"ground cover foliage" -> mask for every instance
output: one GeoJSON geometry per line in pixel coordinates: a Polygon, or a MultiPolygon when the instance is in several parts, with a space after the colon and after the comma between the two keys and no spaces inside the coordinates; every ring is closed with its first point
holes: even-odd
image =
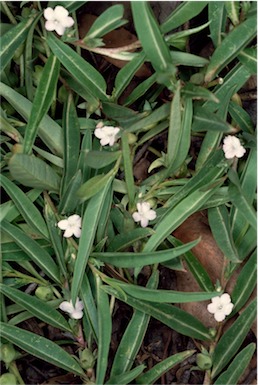
{"type": "Polygon", "coordinates": [[[1,180],[2,197],[1,212],[1,351],[2,369],[1,384],[43,383],[124,384],[192,383],[223,384],[251,383],[255,344],[254,331],[256,312],[254,293],[256,282],[256,136],[253,120],[243,106],[248,92],[241,92],[256,70],[256,2],[183,2],[175,5],[161,21],[154,10],[154,3],[144,1],[123,3],[75,2],[25,2],[1,2],[1,180]],[[227,292],[234,306],[224,313],[221,322],[217,322],[206,306],[227,292]],[[67,9],[56,32],[51,27],[53,11],[43,11],[57,6],[67,9]],[[226,155],[224,137],[237,138],[236,147],[230,144],[233,155],[226,155]]]}

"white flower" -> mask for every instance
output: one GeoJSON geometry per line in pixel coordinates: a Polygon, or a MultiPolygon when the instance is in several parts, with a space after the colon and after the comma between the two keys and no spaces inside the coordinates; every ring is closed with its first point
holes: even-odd
{"type": "Polygon", "coordinates": [[[51,31],[56,31],[59,35],[63,35],[65,31],[65,29],[73,26],[74,22],[73,18],[67,15],[70,13],[62,6],[58,5],[53,10],[50,6],[44,10],[44,16],[47,21],[45,22],[45,26],[46,30],[51,31]]]}
{"type": "Polygon", "coordinates": [[[81,319],[83,316],[83,311],[82,311],[84,307],[83,302],[79,300],[78,296],[74,307],[71,300],[69,301],[63,301],[59,306],[59,307],[61,310],[66,312],[69,313],[70,317],[74,319],[81,319]]]}
{"type": "Polygon", "coordinates": [[[120,128],[119,127],[109,126],[104,126],[102,122],[98,123],[94,132],[94,134],[99,140],[100,138],[100,144],[103,146],[108,145],[112,147],[118,138],[117,136],[120,130],[120,128]]]}
{"type": "Polygon", "coordinates": [[[137,209],[138,211],[133,213],[132,216],[135,222],[139,222],[141,223],[141,227],[147,227],[148,225],[149,220],[152,220],[156,218],[156,213],[155,211],[151,209],[150,203],[146,202],[141,202],[143,203],[137,203],[137,209]]]}
{"type": "Polygon", "coordinates": [[[224,138],[222,147],[225,154],[226,159],[230,159],[235,157],[240,158],[244,155],[246,151],[244,147],[241,145],[240,141],[237,137],[230,135],[229,135],[224,138]]]}
{"type": "Polygon", "coordinates": [[[231,299],[229,294],[225,293],[220,296],[215,297],[211,299],[212,303],[207,306],[208,311],[212,314],[214,314],[214,316],[215,320],[219,322],[223,321],[226,317],[228,315],[231,313],[234,306],[231,302],[231,299]]]}
{"type": "Polygon", "coordinates": [[[57,223],[57,225],[61,230],[65,230],[65,231],[63,236],[67,238],[71,237],[71,236],[75,235],[75,237],[80,238],[81,234],[81,218],[79,215],[75,214],[71,216],[70,216],[66,219],[62,220],[57,223]]]}

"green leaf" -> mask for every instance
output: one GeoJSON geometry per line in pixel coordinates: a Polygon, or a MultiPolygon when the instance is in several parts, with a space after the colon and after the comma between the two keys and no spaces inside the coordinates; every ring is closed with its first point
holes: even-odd
{"type": "Polygon", "coordinates": [[[215,382],[214,385],[226,384],[237,385],[240,378],[245,371],[248,366],[255,351],[256,347],[254,343],[252,343],[247,346],[239,353],[237,355],[229,366],[226,371],[221,374],[215,382]]]}
{"type": "Polygon", "coordinates": [[[65,370],[69,373],[71,372],[79,375],[83,375],[84,373],[82,369],[76,360],[68,353],[55,343],[50,340],[45,338],[38,335],[9,324],[1,322],[0,324],[1,328],[1,334],[3,338],[17,346],[33,356],[37,357],[47,362],[51,362],[52,364],[65,370]]]}
{"type": "Polygon", "coordinates": [[[208,329],[198,320],[194,317],[186,312],[174,306],[169,304],[153,303],[147,301],[139,300],[123,293],[122,292],[108,286],[102,286],[102,289],[105,290],[108,294],[113,295],[120,300],[124,302],[138,310],[146,313],[160,321],[172,329],[177,331],[178,333],[202,340],[207,340],[211,339],[208,329]]]}
{"type": "Polygon", "coordinates": [[[180,82],[178,81],[171,105],[170,116],[170,120],[168,134],[167,154],[168,162],[168,167],[172,166],[177,156],[178,152],[179,145],[181,137],[181,111],[180,88],[180,82]]]}
{"type": "Polygon", "coordinates": [[[88,1],[68,1],[64,0],[66,1],[49,1],[48,4],[49,7],[53,8],[57,5],[61,5],[62,6],[70,12],[70,13],[75,11],[84,5],[88,1]]]}
{"type": "Polygon", "coordinates": [[[77,170],[78,161],[79,157],[80,145],[80,127],[79,122],[74,104],[73,97],[72,93],[69,93],[68,97],[63,110],[63,121],[62,119],[64,130],[64,164],[61,190],[63,195],[66,190],[68,185],[75,174],[77,170]]]}
{"type": "Polygon", "coordinates": [[[229,63],[247,46],[250,41],[255,38],[256,34],[256,17],[250,17],[232,30],[224,39],[219,47],[217,47],[212,56],[209,64],[207,70],[205,77],[205,82],[209,83],[225,66],[229,63]]]}
{"type": "Polygon", "coordinates": [[[210,22],[209,28],[210,30],[210,36],[215,47],[215,48],[219,46],[221,43],[222,38],[222,34],[225,32],[226,18],[225,6],[225,2],[218,2],[210,1],[208,5],[208,13],[209,17],[208,18],[210,22]]]}
{"type": "Polygon", "coordinates": [[[114,96],[114,98],[116,101],[128,85],[137,71],[142,65],[143,64],[145,59],[145,55],[144,52],[142,52],[125,65],[118,73],[115,79],[114,96]]]}
{"type": "Polygon", "coordinates": [[[176,205],[173,209],[169,210],[167,214],[159,221],[155,227],[155,234],[150,237],[144,247],[143,251],[147,252],[155,250],[166,237],[170,234],[187,218],[201,207],[205,201],[213,195],[216,189],[202,191],[198,189],[192,193],[176,205]]]}
{"type": "Polygon", "coordinates": [[[0,284],[0,289],[1,293],[8,297],[15,303],[19,305],[23,308],[30,312],[30,313],[44,322],[51,325],[56,328],[70,332],[71,332],[71,328],[63,316],[58,311],[54,309],[45,302],[31,295],[25,293],[20,290],[10,287],[6,285],[0,284]]]}
{"type": "Polygon", "coordinates": [[[228,123],[224,120],[218,116],[216,114],[206,110],[203,108],[201,108],[194,112],[192,131],[196,132],[209,131],[223,132],[228,133],[232,132],[232,128],[229,123],[228,123]]]}
{"type": "Polygon", "coordinates": [[[92,66],[80,56],[71,48],[60,40],[56,38],[52,33],[47,39],[47,42],[50,48],[64,66],[71,74],[76,80],[80,79],[80,84],[84,86],[86,90],[103,101],[108,100],[108,97],[105,92],[106,88],[106,83],[104,79],[100,73],[92,66]]]}
{"type": "Polygon", "coordinates": [[[109,179],[102,190],[97,194],[91,198],[87,205],[85,212],[83,216],[82,230],[82,234],[80,239],[77,257],[75,261],[73,278],[71,290],[71,296],[74,304],[78,295],[85,270],[95,237],[96,232],[105,199],[110,187],[111,180],[109,179]]]}
{"type": "Polygon", "coordinates": [[[201,100],[201,99],[213,101],[213,102],[218,103],[219,101],[216,97],[212,92],[205,88],[191,83],[187,83],[182,89],[181,92],[183,96],[193,98],[191,99],[201,100]]]}
{"type": "Polygon", "coordinates": [[[221,371],[231,360],[238,350],[242,344],[246,336],[249,331],[252,324],[256,317],[257,305],[256,300],[255,300],[249,304],[249,305],[233,324],[223,335],[220,339],[214,351],[213,356],[213,366],[211,376],[213,378],[217,376],[221,371]]]}
{"type": "Polygon", "coordinates": [[[107,166],[114,162],[118,159],[121,154],[121,151],[107,151],[103,149],[102,151],[95,151],[97,150],[89,151],[87,152],[85,158],[85,164],[94,169],[99,169],[107,166]]]}
{"type": "MultiPolygon", "coordinates": [[[[39,122],[39,128],[38,135],[54,154],[61,155],[63,154],[63,139],[62,128],[52,119],[47,115],[39,122]]],[[[26,120],[28,120],[30,116],[32,108],[32,103],[27,99],[17,92],[3,83],[0,83],[0,95],[5,98],[22,117],[26,120]]]]}
{"type": "Polygon", "coordinates": [[[143,131],[148,129],[164,119],[167,119],[170,113],[170,103],[165,103],[160,107],[156,109],[149,114],[145,117],[141,119],[139,117],[139,119],[136,123],[128,125],[128,127],[126,127],[126,131],[131,132],[143,131]]]}
{"type": "Polygon", "coordinates": [[[86,38],[82,39],[85,40],[87,45],[87,39],[90,38],[88,39],[98,38],[103,36],[115,29],[123,25],[128,21],[123,19],[122,19],[124,11],[124,8],[122,4],[119,4],[111,6],[107,9],[98,17],[90,28],[86,35],[86,38]]]}
{"type": "Polygon", "coordinates": [[[146,366],[142,364],[143,365],[139,365],[133,369],[129,371],[123,373],[123,374],[111,377],[105,384],[115,384],[126,385],[130,383],[142,373],[146,366]]]}
{"type": "Polygon", "coordinates": [[[159,27],[155,18],[148,3],[143,1],[133,2],[131,4],[135,28],[138,36],[142,44],[145,53],[147,57],[151,62],[156,71],[159,72],[163,71],[168,68],[168,65],[171,64],[171,58],[169,49],[166,43],[161,34],[159,27]]]}
{"type": "Polygon", "coordinates": [[[133,172],[133,161],[131,151],[128,140],[128,134],[127,132],[123,132],[121,137],[122,145],[123,166],[124,167],[125,179],[129,201],[129,207],[131,208],[133,205],[135,198],[135,188],[133,172]]]}
{"type": "Polygon", "coordinates": [[[61,198],[60,201],[58,208],[59,213],[63,215],[70,213],[72,213],[78,205],[79,203],[79,199],[76,195],[76,194],[78,190],[81,185],[82,179],[82,173],[80,169],[79,169],[71,179],[67,187],[67,188],[61,198]]]}
{"type": "Polygon", "coordinates": [[[115,279],[106,278],[105,280],[110,286],[120,288],[126,293],[133,297],[141,300],[159,303],[181,303],[196,302],[208,300],[214,297],[218,296],[218,292],[184,292],[169,290],[156,290],[150,289],[136,285],[123,283],[115,279]]]}
{"type": "Polygon", "coordinates": [[[254,75],[257,74],[257,49],[255,48],[246,48],[240,52],[238,56],[239,61],[251,72],[249,73],[254,75]]]}
{"type": "Polygon", "coordinates": [[[208,2],[204,1],[194,1],[196,2],[189,1],[185,1],[178,5],[174,11],[170,14],[166,20],[162,23],[161,28],[162,33],[166,33],[174,29],[175,29],[199,14],[206,6],[208,2]]]}
{"type": "Polygon", "coordinates": [[[195,352],[195,350],[190,350],[182,352],[173,355],[169,357],[155,365],[149,370],[137,378],[136,381],[137,384],[152,384],[156,382],[162,375],[183,361],[192,356],[195,352]]]}
{"type": "MultiPolygon", "coordinates": [[[[184,253],[183,257],[187,264],[188,268],[191,272],[202,290],[208,291],[212,292],[214,290],[214,286],[207,272],[197,258],[190,250],[185,253],[184,253]]],[[[178,246],[182,245],[182,242],[175,238],[169,235],[168,240],[169,242],[178,247],[178,246]]]]}
{"type": "Polygon", "coordinates": [[[17,153],[12,156],[9,161],[9,169],[12,177],[23,185],[40,189],[53,191],[57,192],[59,190],[60,182],[60,178],[53,169],[49,165],[39,158],[32,155],[22,154],[17,153]]]}
{"type": "Polygon", "coordinates": [[[39,244],[28,236],[21,230],[17,227],[5,221],[2,222],[2,226],[1,230],[13,239],[30,258],[51,278],[56,282],[60,282],[59,271],[56,265],[51,257],[45,249],[41,248],[39,244]]]}
{"type": "Polygon", "coordinates": [[[209,223],[213,235],[217,244],[223,253],[226,258],[233,262],[241,262],[238,256],[238,252],[233,240],[228,211],[225,205],[223,205],[216,207],[208,209],[208,215],[209,223]]]}
{"type": "Polygon", "coordinates": [[[2,174],[0,177],[0,182],[2,186],[10,197],[17,208],[27,223],[38,232],[46,238],[50,237],[49,236],[46,224],[41,214],[37,208],[23,191],[17,186],[2,174]]]}
{"type": "Polygon", "coordinates": [[[230,101],[229,106],[229,113],[235,122],[243,131],[253,134],[254,132],[254,125],[251,116],[240,106],[232,101],[230,101]]]}
{"type": "Polygon", "coordinates": [[[0,42],[0,48],[1,46],[0,54],[1,68],[2,72],[11,60],[17,48],[22,45],[26,38],[29,29],[35,18],[35,14],[33,17],[29,18],[23,20],[15,26],[14,26],[1,37],[0,42]]]}
{"type": "Polygon", "coordinates": [[[227,14],[233,25],[235,25],[239,24],[239,14],[240,6],[239,1],[226,1],[224,2],[227,14]]]}
{"type": "Polygon", "coordinates": [[[51,55],[48,59],[44,67],[40,81],[35,93],[31,111],[26,128],[25,133],[23,145],[23,152],[26,154],[30,154],[32,151],[32,147],[36,138],[40,123],[42,119],[48,111],[55,96],[56,91],[56,87],[59,74],[59,70],[60,66],[59,62],[55,56],[51,55]]]}
{"type": "Polygon", "coordinates": [[[257,251],[255,250],[241,270],[239,274],[231,296],[232,300],[232,303],[234,303],[234,307],[232,313],[229,315],[232,316],[240,310],[245,304],[249,298],[255,288],[257,279],[257,263],[256,265],[257,257],[257,251]]]}
{"type": "MultiPolygon", "coordinates": [[[[124,373],[132,367],[137,354],[141,346],[149,323],[150,317],[149,315],[143,312],[136,310],[133,315],[124,333],[117,350],[113,363],[111,371],[111,378],[119,375],[124,373]]],[[[147,283],[146,287],[156,289],[158,285],[159,277],[158,271],[153,272],[147,283]]]]}
{"type": "Polygon", "coordinates": [[[183,254],[198,244],[199,239],[193,241],[178,247],[171,249],[167,249],[154,252],[99,252],[92,252],[91,255],[92,257],[97,258],[106,263],[111,264],[117,267],[137,267],[159,263],[165,262],[175,258],[183,254]]]}
{"type": "Polygon", "coordinates": [[[84,202],[97,194],[110,182],[113,178],[112,173],[113,175],[113,170],[112,170],[106,174],[104,174],[96,175],[81,185],[76,194],[79,199],[80,199],[80,203],[84,202]]]}
{"type": "Polygon", "coordinates": [[[47,224],[50,237],[51,241],[51,243],[55,252],[56,258],[61,272],[64,277],[67,278],[67,269],[65,261],[65,257],[63,248],[60,236],[59,230],[56,224],[57,223],[57,219],[52,207],[49,203],[45,196],[45,205],[44,210],[47,224]]]}
{"type": "Polygon", "coordinates": [[[96,374],[96,384],[100,385],[104,384],[105,373],[106,373],[108,362],[108,358],[109,348],[111,340],[112,322],[111,318],[108,295],[101,289],[101,280],[99,276],[96,276],[97,296],[98,325],[99,336],[98,341],[98,352],[96,374]]]}
{"type": "Polygon", "coordinates": [[[231,200],[234,205],[239,211],[243,216],[248,223],[252,226],[255,231],[257,231],[257,227],[256,214],[255,210],[251,204],[248,201],[242,189],[243,188],[238,187],[235,185],[231,184],[229,187],[229,195],[231,200]]]}
{"type": "Polygon", "coordinates": [[[125,100],[126,101],[122,104],[125,106],[131,105],[133,103],[147,92],[152,85],[156,82],[157,74],[155,73],[145,80],[142,81],[130,94],[125,100]]]}
{"type": "Polygon", "coordinates": [[[124,232],[115,236],[112,240],[107,249],[108,252],[115,252],[120,251],[127,248],[132,245],[138,241],[147,237],[151,235],[155,232],[150,228],[136,228],[134,229],[133,229],[129,232],[124,232]]]}
{"type": "Polygon", "coordinates": [[[98,341],[98,317],[96,305],[95,301],[87,274],[84,274],[80,291],[80,297],[82,300],[84,304],[84,315],[86,316],[89,323],[93,332],[96,342],[98,341]]]}

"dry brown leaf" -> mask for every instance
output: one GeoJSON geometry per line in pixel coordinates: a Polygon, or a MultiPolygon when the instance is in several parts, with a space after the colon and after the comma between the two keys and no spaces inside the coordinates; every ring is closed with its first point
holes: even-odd
{"type": "MultiPolygon", "coordinates": [[[[223,267],[223,254],[219,248],[211,232],[205,212],[198,212],[193,214],[174,231],[173,235],[184,243],[187,243],[201,237],[201,241],[191,250],[206,270],[214,284],[216,283],[217,279],[221,281],[221,275],[223,267]]],[[[212,314],[207,311],[207,305],[210,301],[202,301],[204,302],[182,304],[181,307],[188,312],[200,320],[206,327],[216,327],[216,322],[212,314]]],[[[185,265],[187,272],[176,272],[178,290],[183,291],[200,291],[199,286],[191,273],[185,265]]],[[[237,277],[242,268],[240,266],[235,272],[226,287],[226,291],[231,294],[236,282],[237,277]]],[[[252,330],[256,335],[256,322],[253,323],[252,330]]],[[[256,296],[256,291],[254,291],[248,303],[256,296]]],[[[245,307],[239,312],[241,313],[245,307]]]]}

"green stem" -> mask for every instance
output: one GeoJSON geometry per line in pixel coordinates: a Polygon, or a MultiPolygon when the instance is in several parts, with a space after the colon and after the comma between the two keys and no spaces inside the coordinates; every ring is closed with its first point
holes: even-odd
{"type": "Polygon", "coordinates": [[[9,365],[9,369],[10,373],[14,374],[20,385],[25,385],[25,384],[20,374],[15,361],[14,361],[9,365]]]}
{"type": "Polygon", "coordinates": [[[2,2],[2,6],[4,11],[6,15],[9,19],[11,23],[16,25],[17,23],[16,19],[15,18],[11,12],[6,2],[4,2],[6,1],[2,2]]]}

